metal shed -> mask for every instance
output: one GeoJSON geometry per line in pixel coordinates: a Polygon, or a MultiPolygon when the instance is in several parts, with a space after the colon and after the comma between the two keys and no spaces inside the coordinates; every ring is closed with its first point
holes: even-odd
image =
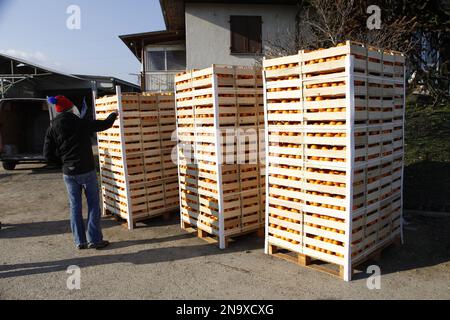
{"type": "Polygon", "coordinates": [[[48,96],[61,94],[66,96],[74,102],[76,106],[81,106],[83,99],[86,99],[87,106],[92,112],[92,90],[96,91],[98,95],[103,95],[114,94],[116,85],[120,85],[123,92],[140,92],[140,86],[114,77],[110,77],[93,75],[77,75],[69,74],[38,65],[19,58],[12,57],[4,54],[0,54],[0,99],[13,98],[45,98],[48,96]]]}

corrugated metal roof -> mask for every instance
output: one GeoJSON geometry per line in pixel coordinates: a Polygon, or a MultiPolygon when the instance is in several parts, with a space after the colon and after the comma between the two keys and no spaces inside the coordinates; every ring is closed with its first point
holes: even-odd
{"type": "Polygon", "coordinates": [[[33,62],[28,61],[24,59],[11,56],[8,55],[3,53],[0,53],[0,58],[11,60],[39,69],[43,71],[44,71],[65,76],[81,80],[84,80],[78,77],[71,74],[66,73],[50,68],[43,66],[40,65],[33,62]]]}

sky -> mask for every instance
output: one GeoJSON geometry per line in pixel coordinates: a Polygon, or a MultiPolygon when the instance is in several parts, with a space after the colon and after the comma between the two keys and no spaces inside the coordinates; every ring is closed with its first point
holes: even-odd
{"type": "Polygon", "coordinates": [[[112,76],[134,83],[138,83],[138,76],[129,74],[136,74],[140,72],[140,63],[127,47],[118,37],[120,35],[161,30],[166,30],[160,6],[158,0],[0,0],[0,52],[36,63],[65,73],[112,76]],[[80,11],[79,20],[73,15],[76,11],[66,12],[70,6],[78,6],[80,11]],[[71,29],[66,25],[68,21],[71,29]]]}

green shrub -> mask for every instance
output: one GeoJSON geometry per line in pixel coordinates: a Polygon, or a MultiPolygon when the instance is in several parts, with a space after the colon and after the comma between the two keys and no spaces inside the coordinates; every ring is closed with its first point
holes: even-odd
{"type": "Polygon", "coordinates": [[[450,105],[440,105],[435,107],[415,101],[416,102],[408,102],[406,107],[405,148],[406,165],[425,160],[443,162],[450,161],[450,105]]]}

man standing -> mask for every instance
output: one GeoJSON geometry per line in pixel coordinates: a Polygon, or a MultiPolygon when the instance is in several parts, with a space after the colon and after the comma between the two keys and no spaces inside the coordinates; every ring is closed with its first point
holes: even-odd
{"type": "Polygon", "coordinates": [[[110,129],[117,117],[117,113],[112,113],[104,120],[88,120],[80,118],[80,114],[77,108],[70,100],[63,96],[56,96],[48,99],[51,104],[55,105],[57,115],[48,129],[46,135],[44,147],[44,155],[49,163],[62,162],[63,168],[63,177],[67,189],[70,206],[70,222],[75,243],[78,249],[94,248],[99,249],[106,247],[110,242],[103,240],[101,228],[101,217],[98,186],[91,140],[92,133],[110,129]],[[87,236],[86,238],[85,226],[82,214],[82,193],[83,189],[86,195],[88,207],[87,236]]]}

